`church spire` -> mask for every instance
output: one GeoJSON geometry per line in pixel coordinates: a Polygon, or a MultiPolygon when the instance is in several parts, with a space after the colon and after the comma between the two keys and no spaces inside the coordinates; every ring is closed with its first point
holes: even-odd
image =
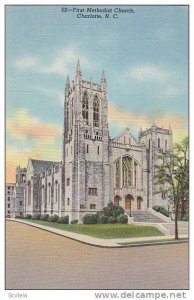
{"type": "Polygon", "coordinates": [[[101,82],[106,82],[105,73],[103,69],[101,80],[101,82]]]}
{"type": "Polygon", "coordinates": [[[66,86],[69,86],[70,85],[69,76],[70,75],[67,75],[66,84],[66,86]]]}
{"type": "Polygon", "coordinates": [[[81,76],[82,74],[81,75],[81,70],[79,58],[78,59],[76,72],[76,76],[81,76]]]}
{"type": "Polygon", "coordinates": [[[101,86],[102,92],[105,92],[106,93],[107,84],[105,76],[105,73],[103,69],[101,80],[101,86]]]}

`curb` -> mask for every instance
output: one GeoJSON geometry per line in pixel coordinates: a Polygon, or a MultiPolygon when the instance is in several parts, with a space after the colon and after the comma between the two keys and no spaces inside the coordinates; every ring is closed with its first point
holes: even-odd
{"type": "MultiPolygon", "coordinates": [[[[91,246],[101,248],[106,248],[110,249],[119,248],[125,248],[136,247],[149,246],[168,245],[175,244],[188,243],[190,239],[186,238],[178,240],[173,240],[165,241],[159,240],[154,242],[147,242],[142,241],[142,243],[138,243],[134,242],[130,243],[130,241],[128,245],[114,245],[110,246],[106,245],[101,245],[95,244],[77,239],[74,237],[66,236],[64,230],[64,234],[63,234],[59,232],[55,232],[51,230],[48,228],[39,227],[38,224],[34,223],[30,223],[23,221],[14,219],[6,218],[6,220],[10,221],[15,222],[29,226],[57,235],[61,236],[80,243],[91,246]]],[[[43,226],[45,225],[40,225],[43,226]]]]}

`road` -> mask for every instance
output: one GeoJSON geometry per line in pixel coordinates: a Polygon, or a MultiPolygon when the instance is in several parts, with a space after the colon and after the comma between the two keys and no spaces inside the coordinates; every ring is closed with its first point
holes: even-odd
{"type": "Polygon", "coordinates": [[[23,224],[11,221],[6,221],[6,289],[188,289],[188,243],[180,244],[153,246],[113,249],[93,247],[23,224]]]}

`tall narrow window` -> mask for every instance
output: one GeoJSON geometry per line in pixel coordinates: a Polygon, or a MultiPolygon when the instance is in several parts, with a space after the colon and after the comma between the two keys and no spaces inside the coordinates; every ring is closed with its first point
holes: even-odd
{"type": "Polygon", "coordinates": [[[88,105],[89,107],[88,102],[88,96],[86,91],[83,96],[82,105],[82,114],[84,122],[88,125],[88,105]]]}
{"type": "Polygon", "coordinates": [[[150,150],[151,143],[150,138],[149,141],[148,147],[150,150]]]}
{"type": "Polygon", "coordinates": [[[44,189],[44,185],[42,185],[42,191],[41,204],[44,204],[44,196],[45,190],[44,189]]]}
{"type": "Polygon", "coordinates": [[[99,100],[97,96],[94,97],[93,108],[93,124],[95,127],[99,127],[99,100]]]}
{"type": "Polygon", "coordinates": [[[89,153],[89,145],[87,144],[86,148],[86,152],[89,153]]]}
{"type": "Polygon", "coordinates": [[[128,157],[124,157],[122,161],[123,177],[123,187],[128,187],[132,185],[132,159],[128,157]]]}
{"type": "Polygon", "coordinates": [[[137,186],[137,163],[134,163],[134,184],[136,188],[137,186]]]}
{"type": "Polygon", "coordinates": [[[32,182],[28,181],[28,205],[32,204],[31,203],[31,183],[32,182]]]}
{"type": "Polygon", "coordinates": [[[116,162],[116,188],[120,188],[120,160],[119,158],[116,162]]]}
{"type": "Polygon", "coordinates": [[[158,138],[158,148],[160,148],[160,138],[158,138]]]}
{"type": "Polygon", "coordinates": [[[165,140],[165,150],[167,150],[167,140],[165,140]]]}
{"type": "Polygon", "coordinates": [[[98,145],[98,149],[97,152],[99,156],[100,153],[100,149],[98,145]]]}
{"type": "Polygon", "coordinates": [[[56,179],[55,184],[55,201],[57,204],[58,200],[58,182],[56,179]]]}
{"type": "Polygon", "coordinates": [[[48,183],[48,204],[50,204],[51,200],[51,183],[48,183]]]}

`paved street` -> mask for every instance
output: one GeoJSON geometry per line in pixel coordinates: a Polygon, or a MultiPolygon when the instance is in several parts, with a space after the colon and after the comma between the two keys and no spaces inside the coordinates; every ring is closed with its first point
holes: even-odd
{"type": "Polygon", "coordinates": [[[10,221],[6,221],[6,289],[188,289],[188,244],[180,244],[140,247],[116,249],[99,248],[86,245],[80,243],[27,225],[10,221]]]}

